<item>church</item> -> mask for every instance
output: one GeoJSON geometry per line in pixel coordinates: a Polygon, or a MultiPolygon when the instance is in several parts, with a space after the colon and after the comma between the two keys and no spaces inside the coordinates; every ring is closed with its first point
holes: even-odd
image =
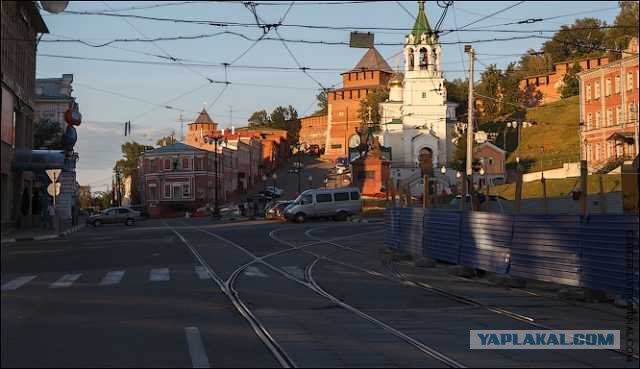
{"type": "Polygon", "coordinates": [[[432,176],[439,175],[441,166],[446,166],[453,153],[453,145],[452,140],[455,130],[457,103],[447,102],[447,92],[444,84],[443,71],[441,67],[441,48],[436,34],[432,31],[425,12],[424,1],[419,1],[419,12],[412,30],[405,38],[403,54],[404,60],[404,73],[396,72],[389,82],[389,99],[379,105],[381,120],[381,141],[384,146],[391,148],[391,176],[396,184],[412,186],[412,192],[421,191],[420,180],[424,171],[430,172],[432,176]]]}

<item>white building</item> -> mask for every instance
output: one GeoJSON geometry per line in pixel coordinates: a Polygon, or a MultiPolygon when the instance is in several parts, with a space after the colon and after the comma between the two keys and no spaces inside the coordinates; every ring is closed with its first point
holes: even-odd
{"type": "Polygon", "coordinates": [[[436,34],[432,31],[424,10],[424,1],[419,1],[419,11],[412,32],[405,37],[404,56],[404,74],[397,73],[390,83],[389,98],[387,102],[380,104],[381,123],[383,128],[382,139],[383,144],[392,149],[391,176],[402,185],[417,183],[422,174],[422,169],[435,169],[432,174],[439,173],[438,167],[446,165],[452,154],[453,145],[451,141],[454,130],[456,103],[447,103],[447,95],[441,65],[441,48],[436,34]]]}

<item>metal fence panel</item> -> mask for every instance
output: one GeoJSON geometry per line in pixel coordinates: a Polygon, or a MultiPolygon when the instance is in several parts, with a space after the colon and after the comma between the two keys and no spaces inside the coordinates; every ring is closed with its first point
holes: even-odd
{"type": "Polygon", "coordinates": [[[459,263],[460,239],[460,212],[453,211],[431,210],[425,212],[424,219],[423,248],[424,255],[428,256],[434,259],[455,264],[459,263]]]}
{"type": "Polygon", "coordinates": [[[389,213],[389,223],[391,227],[390,235],[386,240],[387,245],[395,249],[400,252],[405,252],[420,255],[422,254],[422,242],[423,226],[422,221],[424,213],[423,209],[417,208],[393,208],[389,213]]]}
{"type": "Polygon", "coordinates": [[[638,293],[638,282],[640,278],[638,274],[638,230],[639,222],[637,216],[621,215],[594,215],[583,221],[581,234],[582,254],[581,266],[582,272],[582,285],[588,288],[605,290],[620,294],[633,291],[637,299],[638,293]]]}
{"type": "Polygon", "coordinates": [[[397,250],[399,250],[400,244],[400,236],[401,228],[400,230],[399,212],[399,208],[386,208],[385,211],[385,224],[386,228],[385,237],[385,245],[390,248],[397,250]]]}
{"type": "Polygon", "coordinates": [[[516,215],[514,219],[514,225],[511,255],[511,263],[509,273],[514,276],[575,286],[579,286],[581,281],[580,274],[580,234],[581,228],[579,216],[529,215],[516,215]]]}
{"type": "Polygon", "coordinates": [[[460,235],[460,241],[461,253],[460,264],[478,269],[502,274],[506,274],[508,270],[510,259],[510,249],[512,240],[513,222],[513,217],[494,213],[478,212],[467,213],[462,216],[460,235]]]}

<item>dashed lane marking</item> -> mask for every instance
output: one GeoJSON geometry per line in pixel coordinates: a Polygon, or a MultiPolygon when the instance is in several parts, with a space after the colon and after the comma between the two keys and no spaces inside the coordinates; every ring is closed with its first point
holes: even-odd
{"type": "Polygon", "coordinates": [[[185,333],[190,354],[192,362],[193,368],[210,368],[210,364],[205,350],[199,330],[197,327],[185,327],[185,333]]]}

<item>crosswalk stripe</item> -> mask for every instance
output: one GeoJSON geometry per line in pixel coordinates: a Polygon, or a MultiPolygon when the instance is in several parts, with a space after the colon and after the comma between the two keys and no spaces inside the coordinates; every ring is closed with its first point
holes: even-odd
{"type": "Polygon", "coordinates": [[[8,282],[1,286],[1,290],[4,291],[15,290],[28,283],[34,279],[38,277],[36,276],[22,276],[8,282]]]}
{"type": "Polygon", "coordinates": [[[281,269],[285,270],[288,273],[294,276],[299,279],[303,279],[305,278],[304,273],[300,267],[298,266],[285,266],[281,269]]]}
{"type": "Polygon", "coordinates": [[[50,285],[50,288],[63,288],[71,286],[82,274],[80,273],[76,273],[78,274],[66,274],[50,285]]]}
{"type": "Polygon", "coordinates": [[[244,273],[246,276],[255,277],[261,277],[263,278],[268,276],[263,272],[263,271],[256,267],[252,266],[249,267],[248,266],[244,273]]]}
{"type": "Polygon", "coordinates": [[[101,287],[102,286],[114,285],[120,283],[125,274],[125,271],[120,270],[122,271],[112,271],[107,273],[103,278],[100,283],[101,287]]]}
{"type": "Polygon", "coordinates": [[[195,271],[197,274],[199,279],[209,279],[209,275],[206,270],[203,266],[195,266],[195,271]]]}
{"type": "Polygon", "coordinates": [[[150,272],[150,281],[167,281],[170,279],[169,268],[159,268],[157,269],[152,269],[150,272]]]}

